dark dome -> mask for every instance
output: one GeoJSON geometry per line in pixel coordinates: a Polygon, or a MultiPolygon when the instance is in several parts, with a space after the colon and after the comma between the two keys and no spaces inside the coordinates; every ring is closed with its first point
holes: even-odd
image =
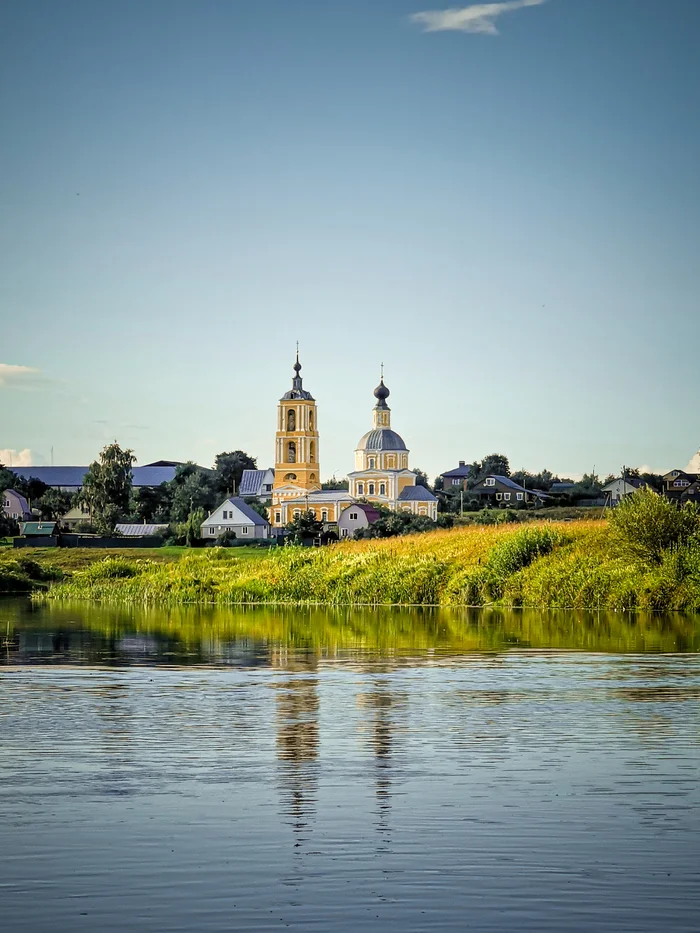
{"type": "Polygon", "coordinates": [[[374,396],[380,401],[384,401],[388,398],[390,394],[390,390],[384,384],[382,379],[379,385],[375,388],[374,392],[374,396]]]}
{"type": "Polygon", "coordinates": [[[376,450],[407,451],[404,441],[397,433],[388,428],[376,428],[366,433],[360,440],[357,449],[360,450],[376,450]]]}

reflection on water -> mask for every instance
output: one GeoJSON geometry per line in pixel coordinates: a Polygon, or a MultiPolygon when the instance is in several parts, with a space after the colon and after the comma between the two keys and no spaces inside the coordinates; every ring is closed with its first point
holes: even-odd
{"type": "Polygon", "coordinates": [[[700,616],[556,611],[380,608],[209,607],[150,608],[109,606],[87,603],[40,603],[0,600],[0,635],[3,663],[100,663],[107,666],[150,663],[288,667],[306,657],[341,660],[374,660],[388,664],[431,662],[454,655],[533,648],[628,653],[700,652],[700,616]]]}
{"type": "Polygon", "coordinates": [[[525,613],[349,612],[292,609],[147,611],[89,606],[36,606],[0,602],[5,665],[0,670],[0,889],[3,929],[41,933],[301,930],[334,933],[445,930],[658,933],[695,932],[700,904],[700,734],[697,721],[700,690],[697,619],[525,613]]]}

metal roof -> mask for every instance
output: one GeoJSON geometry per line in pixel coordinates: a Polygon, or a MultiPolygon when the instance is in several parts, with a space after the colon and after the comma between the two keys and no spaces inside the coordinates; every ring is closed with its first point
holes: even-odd
{"type": "Polygon", "coordinates": [[[285,505],[292,503],[296,504],[308,502],[312,505],[317,502],[327,502],[348,500],[353,501],[353,497],[349,494],[348,490],[317,490],[296,498],[283,500],[285,505]]]}
{"type": "Polygon", "coordinates": [[[22,534],[25,536],[49,536],[53,535],[57,522],[26,522],[22,524],[22,534]]]}
{"type": "Polygon", "coordinates": [[[115,526],[117,532],[121,535],[127,537],[133,537],[157,535],[168,528],[168,524],[139,524],[119,523],[115,526]]]}
{"type": "Polygon", "coordinates": [[[377,428],[368,432],[359,440],[357,450],[387,450],[406,451],[407,449],[403,439],[395,432],[389,428],[377,428]]]}
{"type": "Polygon", "coordinates": [[[477,488],[480,492],[484,489],[493,489],[494,487],[485,485],[485,479],[493,479],[502,485],[512,490],[533,495],[539,498],[548,498],[548,496],[537,490],[532,489],[528,489],[518,484],[508,477],[495,474],[491,474],[483,479],[477,488]]]}
{"type": "Polygon", "coordinates": [[[230,497],[225,501],[234,506],[253,524],[257,526],[268,526],[269,522],[248,505],[241,497],[230,497]]]}
{"type": "Polygon", "coordinates": [[[257,496],[261,493],[265,478],[268,473],[272,473],[274,477],[274,472],[271,468],[258,470],[248,469],[244,470],[242,476],[239,491],[240,497],[249,496],[257,496]]]}
{"type": "Polygon", "coordinates": [[[451,478],[464,477],[466,478],[470,476],[472,467],[465,465],[443,473],[441,475],[444,477],[451,478]]]}
{"type": "Polygon", "coordinates": [[[426,501],[436,501],[436,498],[430,490],[423,486],[406,486],[401,492],[398,498],[399,500],[426,501]]]}
{"type": "MultiPolygon", "coordinates": [[[[32,466],[13,468],[12,472],[21,478],[27,480],[34,478],[51,487],[81,487],[88,467],[82,466],[32,466]]],[[[177,467],[171,466],[156,467],[146,466],[140,467],[136,466],[132,468],[132,484],[136,487],[148,487],[157,486],[162,483],[173,481],[177,467]]]]}

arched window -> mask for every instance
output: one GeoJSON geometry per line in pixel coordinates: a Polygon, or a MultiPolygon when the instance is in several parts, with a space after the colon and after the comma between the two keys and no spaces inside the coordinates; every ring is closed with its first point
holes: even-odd
{"type": "Polygon", "coordinates": [[[314,462],[315,458],[315,444],[312,440],[310,443],[310,462],[314,462]]]}
{"type": "Polygon", "coordinates": [[[364,484],[360,482],[360,483],[357,484],[357,491],[358,495],[363,495],[364,493],[364,484]]]}
{"type": "Polygon", "coordinates": [[[381,497],[386,495],[386,487],[385,483],[381,483],[380,486],[380,493],[381,497]]]}
{"type": "Polygon", "coordinates": [[[328,511],[329,510],[326,509],[322,510],[322,521],[327,523],[328,519],[328,511]]]}
{"type": "Polygon", "coordinates": [[[309,476],[309,478],[311,481],[315,481],[317,477],[316,478],[316,474],[312,472],[309,476]]]}
{"type": "Polygon", "coordinates": [[[302,512],[298,509],[295,509],[293,514],[295,519],[300,517],[301,513],[302,512]]]}
{"type": "Polygon", "coordinates": [[[296,413],[294,409],[289,409],[287,415],[287,431],[292,432],[296,430],[296,413]]]}
{"type": "Polygon", "coordinates": [[[309,430],[313,430],[314,422],[314,418],[313,411],[309,409],[309,430]]]}
{"type": "Polygon", "coordinates": [[[286,481],[294,481],[297,479],[297,475],[293,473],[287,473],[284,477],[285,482],[286,481]]]}
{"type": "Polygon", "coordinates": [[[294,441],[289,441],[287,448],[287,462],[292,463],[296,462],[296,445],[294,441]]]}
{"type": "Polygon", "coordinates": [[[369,496],[370,495],[374,495],[375,493],[375,485],[374,483],[370,483],[368,487],[369,496]]]}
{"type": "Polygon", "coordinates": [[[373,470],[374,468],[375,470],[376,462],[375,458],[370,458],[369,461],[369,469],[373,470]]]}

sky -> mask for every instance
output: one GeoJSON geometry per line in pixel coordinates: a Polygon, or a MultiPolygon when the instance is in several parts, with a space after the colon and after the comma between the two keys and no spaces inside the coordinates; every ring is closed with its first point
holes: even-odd
{"type": "Polygon", "coordinates": [[[263,466],[272,465],[277,400],[290,386],[297,339],[305,384],[318,401],[322,475],[346,475],[359,437],[371,427],[374,388],[383,361],[393,425],[411,449],[411,463],[433,475],[496,451],[507,454],[513,467],[575,476],[594,469],[603,476],[627,464],[663,470],[686,465],[700,444],[700,418],[697,414],[700,270],[700,3],[695,0],[531,0],[442,6],[438,0],[124,0],[120,2],[8,0],[0,8],[0,460],[85,465],[112,439],[133,448],[141,464],[161,458],[210,464],[220,450],[245,449],[263,466]]]}

